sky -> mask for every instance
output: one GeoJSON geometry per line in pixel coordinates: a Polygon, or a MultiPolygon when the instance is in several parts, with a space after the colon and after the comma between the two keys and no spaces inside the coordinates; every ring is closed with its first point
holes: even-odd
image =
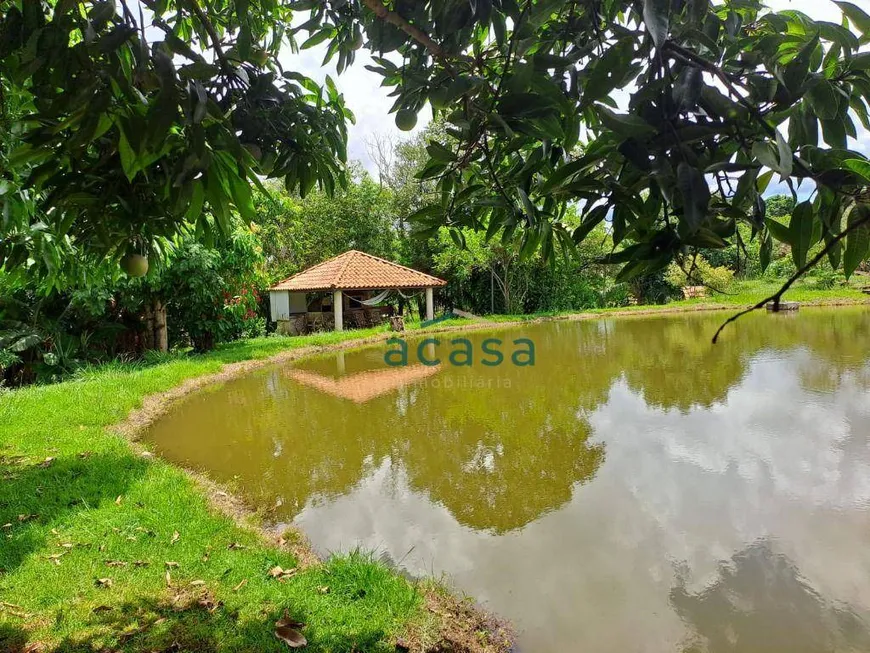
{"type": "MultiPolygon", "coordinates": [[[[296,54],[287,53],[281,57],[281,62],[287,69],[296,70],[322,83],[328,73],[345,97],[345,101],[357,118],[356,124],[348,126],[349,140],[348,155],[351,160],[360,161],[373,176],[377,176],[377,169],[367,150],[367,143],[378,136],[398,141],[406,138],[410,135],[397,129],[394,123],[394,114],[389,113],[394,100],[387,95],[393,89],[380,87],[381,77],[365,68],[371,61],[369,54],[361,49],[357,54],[357,60],[351,68],[338,76],[333,62],[325,67],[321,66],[326,48],[325,44],[296,54]]],[[[831,0],[768,0],[768,6],[774,10],[792,9],[801,11],[815,19],[840,23],[841,12],[831,0]]],[[[859,142],[850,144],[852,148],[870,154],[870,133],[864,132],[859,125],[859,142]]],[[[432,119],[428,104],[419,115],[417,125],[411,134],[418,132],[432,119]]],[[[870,0],[852,0],[862,6],[870,0]]]]}

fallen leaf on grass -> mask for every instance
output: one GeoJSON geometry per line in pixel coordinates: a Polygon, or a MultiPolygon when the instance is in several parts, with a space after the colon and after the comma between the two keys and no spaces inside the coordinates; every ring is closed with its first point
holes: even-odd
{"type": "Polygon", "coordinates": [[[165,575],[165,579],[167,587],[172,587],[171,579],[171,575],[169,571],[166,571],[165,575]]]}
{"type": "Polygon", "coordinates": [[[289,647],[292,648],[302,648],[307,646],[307,640],[300,632],[288,626],[283,626],[275,628],[275,636],[289,647]]]}
{"type": "Polygon", "coordinates": [[[325,594],[329,593],[330,590],[328,586],[321,586],[317,588],[317,589],[320,594],[325,594]]]}
{"type": "Polygon", "coordinates": [[[0,526],[1,529],[8,530],[12,528],[12,523],[7,523],[0,526]]]}
{"type": "Polygon", "coordinates": [[[171,544],[174,544],[179,540],[180,536],[177,530],[173,534],[171,541],[171,544]]]}
{"type": "Polygon", "coordinates": [[[148,567],[150,564],[150,562],[141,560],[137,560],[132,563],[135,567],[148,567]]]}
{"type": "Polygon", "coordinates": [[[282,582],[287,579],[290,578],[296,574],[298,570],[297,568],[285,569],[279,566],[276,566],[269,570],[268,575],[273,578],[275,578],[282,582]]]}
{"type": "Polygon", "coordinates": [[[30,521],[34,520],[38,518],[38,514],[19,514],[18,517],[18,521],[23,523],[24,522],[30,521]]]}
{"type": "Polygon", "coordinates": [[[95,581],[95,585],[99,587],[110,588],[113,584],[113,580],[109,578],[100,578],[95,581]]]}
{"type": "Polygon", "coordinates": [[[48,468],[54,463],[55,459],[54,457],[46,457],[45,460],[38,465],[41,468],[48,468]]]}
{"type": "Polygon", "coordinates": [[[129,564],[127,562],[118,560],[105,560],[105,564],[110,567],[114,567],[118,568],[121,567],[125,567],[129,564]]]}
{"type": "Polygon", "coordinates": [[[237,550],[246,549],[247,547],[239,543],[235,542],[228,544],[228,549],[231,550],[237,550]]]}
{"type": "Polygon", "coordinates": [[[91,457],[94,453],[90,451],[79,452],[78,457],[81,459],[85,459],[91,457]]]}
{"type": "Polygon", "coordinates": [[[201,580],[195,580],[190,582],[191,587],[192,586],[200,586],[205,585],[205,581],[201,580]]]}
{"type": "Polygon", "coordinates": [[[248,583],[248,579],[244,579],[238,583],[233,589],[233,593],[238,591],[248,583]]]}
{"type": "Polygon", "coordinates": [[[118,495],[116,499],[115,500],[115,504],[119,506],[121,505],[122,501],[122,495],[118,495]]]}
{"type": "Polygon", "coordinates": [[[164,563],[167,568],[175,568],[179,567],[179,563],[174,561],[167,561],[164,563]]]}

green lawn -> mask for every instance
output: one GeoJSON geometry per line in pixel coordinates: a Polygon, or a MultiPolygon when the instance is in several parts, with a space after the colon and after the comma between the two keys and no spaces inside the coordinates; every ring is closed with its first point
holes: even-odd
{"type": "MultiPolygon", "coordinates": [[[[757,279],[759,280],[735,281],[727,293],[712,293],[710,298],[685,300],[671,303],[672,306],[689,306],[713,303],[733,305],[740,307],[753,305],[778,291],[782,284],[782,280],[757,279]]],[[[804,303],[832,303],[853,301],[858,302],[870,300],[869,296],[853,285],[839,286],[829,289],[820,288],[814,279],[810,278],[795,283],[785,294],[782,299],[804,303]]]]}
{"type": "Polygon", "coordinates": [[[0,651],[19,651],[28,640],[66,651],[116,650],[163,650],[175,643],[187,651],[277,651],[287,647],[274,637],[274,622],[285,612],[306,625],[302,630],[312,651],[394,651],[393,640],[410,623],[424,619],[420,589],[364,554],[348,554],[302,572],[282,582],[268,575],[272,567],[295,568],[293,556],[209,509],[205,496],[187,474],[162,461],[137,455],[125,439],[105,428],[120,421],[149,394],[166,390],[188,378],[218,371],[225,362],[265,357],[292,347],[331,343],[372,334],[372,330],[296,338],[262,338],[227,346],[203,357],[168,356],[150,365],[109,365],[56,385],[23,388],[0,396],[0,651]]]}
{"type": "MultiPolygon", "coordinates": [[[[736,310],[754,305],[777,291],[782,286],[783,280],[756,279],[758,280],[736,280],[725,293],[717,293],[710,291],[710,297],[673,301],[660,305],[637,305],[621,307],[590,309],[583,311],[558,311],[521,315],[485,315],[486,320],[498,322],[525,321],[543,318],[565,316],[581,312],[585,313],[600,314],[629,311],[649,311],[685,308],[705,308],[732,307],[736,310]]],[[[839,286],[829,289],[819,288],[815,280],[810,278],[796,282],[785,294],[783,299],[813,304],[859,303],[870,302],[870,296],[862,292],[858,287],[858,283],[846,286],[839,286]]]]}

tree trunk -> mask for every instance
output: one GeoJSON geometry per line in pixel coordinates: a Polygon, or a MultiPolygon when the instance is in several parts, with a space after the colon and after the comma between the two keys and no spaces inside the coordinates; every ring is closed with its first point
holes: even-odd
{"type": "Polygon", "coordinates": [[[165,305],[159,300],[155,300],[153,309],[154,315],[154,346],[158,351],[166,353],[168,350],[167,313],[165,305]]]}
{"type": "Polygon", "coordinates": [[[159,299],[154,299],[150,304],[146,305],[145,312],[145,330],[143,336],[143,349],[147,351],[152,350],[163,352],[168,352],[168,339],[166,317],[166,308],[159,299]]]}

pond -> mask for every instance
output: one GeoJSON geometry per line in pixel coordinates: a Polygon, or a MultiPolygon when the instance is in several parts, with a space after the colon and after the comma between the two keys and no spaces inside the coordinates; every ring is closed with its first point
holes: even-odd
{"type": "Polygon", "coordinates": [[[440,334],[440,345],[424,345],[428,359],[442,359],[437,367],[420,364],[413,342],[407,367],[385,365],[386,345],[266,368],[191,396],[151,428],[146,438],[161,455],[232,485],[280,522],[300,526],[321,554],[361,547],[375,551],[410,574],[441,576],[517,626],[520,651],[670,652],[675,651],[803,652],[870,651],[870,311],[862,308],[804,309],[795,314],[753,314],[730,326],[717,346],[709,339],[726,314],[712,313],[551,322],[488,333],[440,334]],[[451,365],[452,338],[468,338],[474,359],[471,366],[451,365]],[[509,356],[520,338],[534,343],[534,365],[515,365],[509,356]],[[503,364],[484,366],[482,353],[485,338],[502,340],[503,364]]]}

